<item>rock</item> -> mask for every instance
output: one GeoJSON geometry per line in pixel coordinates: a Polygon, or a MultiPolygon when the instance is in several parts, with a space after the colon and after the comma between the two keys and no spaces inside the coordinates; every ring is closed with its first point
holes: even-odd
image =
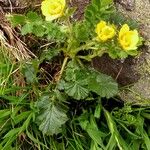
{"type": "Polygon", "coordinates": [[[124,7],[125,9],[130,11],[134,9],[135,4],[135,0],[115,0],[115,3],[118,3],[124,7]]]}
{"type": "MultiPolygon", "coordinates": [[[[117,3],[116,4],[118,11],[122,12],[125,16],[130,18],[136,21],[140,24],[141,31],[142,37],[143,35],[146,39],[150,39],[150,33],[149,35],[150,27],[150,10],[149,12],[150,5],[150,1],[148,0],[135,0],[134,5],[131,7],[134,7],[134,10],[130,11],[127,11],[126,8],[128,8],[124,5],[123,5],[119,3],[121,2],[117,3]]],[[[131,1],[129,0],[121,0],[124,1],[131,1]]]]}
{"type": "Polygon", "coordinates": [[[70,6],[73,7],[77,8],[76,9],[76,11],[73,17],[76,21],[77,18],[77,20],[81,20],[82,19],[84,15],[84,11],[85,7],[89,4],[90,0],[71,0],[70,2],[70,6]]]}
{"type": "Polygon", "coordinates": [[[131,84],[132,84],[138,81],[140,77],[138,72],[135,70],[135,66],[138,58],[135,59],[131,58],[132,57],[125,59],[122,63],[122,60],[116,60],[112,59],[106,54],[99,58],[94,58],[92,64],[95,69],[103,73],[111,76],[115,79],[116,79],[120,86],[125,86],[131,84]]]}
{"type": "MultiPolygon", "coordinates": [[[[134,10],[130,11],[127,10],[125,5],[120,3],[118,3],[116,4],[118,11],[122,12],[124,15],[138,22],[140,26],[140,33],[146,40],[145,45],[146,46],[141,49],[141,54],[137,61],[133,67],[134,69],[135,67],[135,71],[140,74],[140,77],[138,81],[132,85],[133,86],[123,88],[123,89],[120,93],[120,97],[125,101],[130,102],[135,104],[146,105],[150,105],[150,33],[150,10],[149,12],[150,5],[150,1],[148,0],[135,0],[134,6],[134,10]]],[[[134,74],[133,77],[134,79],[134,74]]]]}

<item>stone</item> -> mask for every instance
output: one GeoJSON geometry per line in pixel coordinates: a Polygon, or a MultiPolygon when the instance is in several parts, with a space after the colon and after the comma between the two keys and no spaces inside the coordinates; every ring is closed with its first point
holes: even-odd
{"type": "Polygon", "coordinates": [[[130,103],[142,105],[150,105],[150,33],[150,10],[149,12],[150,5],[150,1],[148,0],[135,0],[134,6],[134,10],[132,10],[128,11],[125,6],[125,5],[120,3],[116,3],[117,9],[127,17],[128,17],[136,21],[140,26],[140,33],[145,39],[145,45],[141,50],[141,54],[137,60],[137,61],[133,67],[136,69],[134,70],[140,74],[140,79],[131,86],[129,86],[122,88],[122,89],[119,95],[120,95],[121,99],[130,103]]]}
{"type": "Polygon", "coordinates": [[[115,3],[118,3],[124,7],[125,9],[130,11],[134,9],[135,4],[135,0],[115,0],[115,3]]]}

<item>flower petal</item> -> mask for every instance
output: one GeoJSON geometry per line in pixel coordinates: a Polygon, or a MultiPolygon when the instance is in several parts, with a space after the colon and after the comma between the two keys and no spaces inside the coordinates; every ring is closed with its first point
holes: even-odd
{"type": "Polygon", "coordinates": [[[64,0],[54,0],[56,1],[52,0],[45,0],[41,3],[41,7],[42,13],[46,18],[47,21],[49,21],[59,18],[57,17],[61,17],[63,14],[64,9],[66,4],[66,1],[64,0]]]}
{"type": "Polygon", "coordinates": [[[121,45],[123,49],[128,51],[131,50],[135,50],[137,49],[137,45],[139,40],[139,36],[137,30],[130,30],[128,25],[126,24],[124,24],[120,30],[119,35],[119,42],[121,45]]]}
{"type": "Polygon", "coordinates": [[[106,22],[105,21],[101,21],[97,24],[95,32],[96,32],[98,35],[100,31],[101,32],[104,27],[106,26],[106,22]]]}
{"type": "Polygon", "coordinates": [[[127,32],[129,31],[129,26],[126,24],[124,24],[120,30],[119,34],[119,38],[123,37],[121,36],[123,35],[127,32]]]}
{"type": "Polygon", "coordinates": [[[116,34],[115,29],[113,25],[107,25],[105,21],[100,21],[97,25],[95,31],[97,33],[99,41],[103,41],[104,42],[108,40],[109,39],[113,38],[115,35],[116,34]]]}

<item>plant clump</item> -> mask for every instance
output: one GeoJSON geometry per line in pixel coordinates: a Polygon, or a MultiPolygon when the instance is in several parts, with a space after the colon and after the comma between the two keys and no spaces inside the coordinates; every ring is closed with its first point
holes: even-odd
{"type": "Polygon", "coordinates": [[[106,54],[112,59],[124,59],[130,56],[136,56],[139,52],[138,46],[142,44],[140,36],[135,28],[130,30],[128,24],[117,22],[111,19],[112,15],[116,15],[112,0],[93,0],[86,8],[83,21],[71,21],[71,17],[74,13],[76,9],[68,7],[65,0],[44,0],[41,4],[42,15],[31,11],[24,15],[15,14],[7,15],[8,19],[14,27],[20,26],[21,29],[20,34],[25,37],[28,35],[32,35],[36,36],[40,39],[47,39],[48,43],[41,47],[41,53],[37,56],[29,60],[17,62],[12,64],[3,60],[2,69],[6,68],[7,72],[2,72],[3,76],[3,82],[8,81],[13,82],[12,74],[18,69],[24,78],[25,83],[23,87],[20,87],[13,84],[3,85],[3,94],[2,91],[0,97],[5,103],[0,108],[0,138],[0,149],[13,149],[22,147],[27,142],[32,147],[36,149],[85,149],[90,150],[121,149],[126,150],[136,148],[149,148],[149,140],[147,131],[149,127],[145,122],[148,118],[149,108],[134,108],[127,104],[116,103],[122,107],[112,105],[111,109],[107,107],[107,102],[114,103],[118,93],[119,89],[118,83],[112,77],[97,71],[89,65],[93,58],[106,54]],[[41,64],[48,64],[51,68],[58,65],[53,74],[49,70],[45,70],[41,64]],[[23,88],[18,95],[16,94],[19,88],[23,88]],[[26,141],[22,144],[20,138],[22,138],[26,141]]]}

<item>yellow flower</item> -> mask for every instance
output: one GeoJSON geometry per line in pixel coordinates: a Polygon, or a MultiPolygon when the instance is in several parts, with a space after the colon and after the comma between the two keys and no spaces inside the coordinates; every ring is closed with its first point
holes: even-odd
{"type": "Polygon", "coordinates": [[[126,24],[124,24],[120,30],[119,35],[119,42],[124,50],[133,50],[137,49],[137,45],[139,41],[139,36],[137,30],[130,30],[128,25],[126,24]]]}
{"type": "Polygon", "coordinates": [[[107,25],[105,21],[100,21],[97,25],[95,31],[96,32],[98,36],[97,39],[104,42],[108,40],[109,39],[113,38],[114,37],[116,33],[114,27],[111,25],[107,25]]]}
{"type": "Polygon", "coordinates": [[[41,5],[42,14],[46,17],[46,20],[49,21],[56,19],[62,16],[63,14],[66,3],[66,1],[64,0],[44,0],[41,5]]]}

